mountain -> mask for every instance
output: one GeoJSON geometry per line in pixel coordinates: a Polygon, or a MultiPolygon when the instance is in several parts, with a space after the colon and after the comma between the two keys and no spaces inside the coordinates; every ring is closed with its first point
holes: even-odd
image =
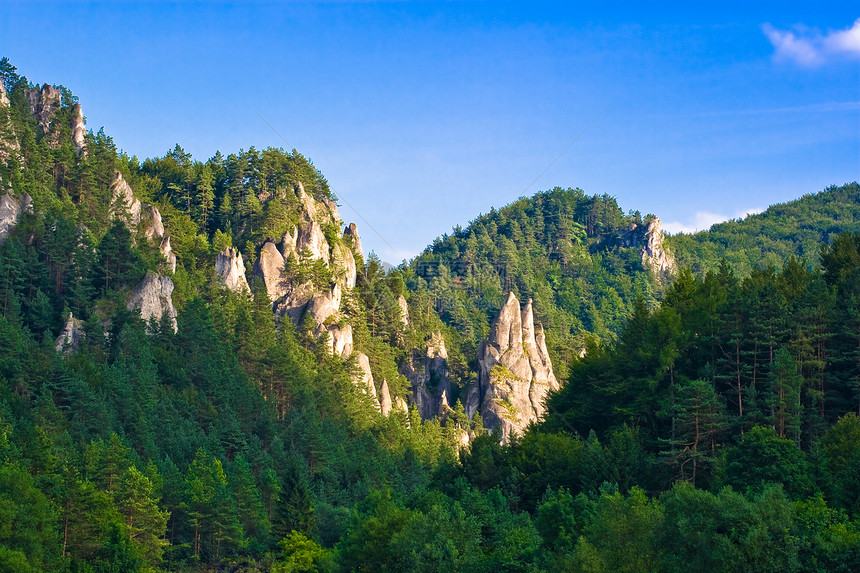
{"type": "Polygon", "coordinates": [[[390,270],[361,247],[359,228],[340,219],[336,196],[321,172],[296,150],[254,148],[197,161],[178,145],[163,156],[142,160],[119,152],[108,134],[86,130],[81,105],[66,87],[32,84],[4,59],[0,65],[0,509],[0,570],[25,571],[383,571],[702,570],[779,570],[857,568],[860,534],[852,481],[857,466],[856,419],[844,416],[856,397],[856,236],[840,234],[823,254],[821,268],[791,260],[780,269],[749,270],[740,263],[755,260],[740,240],[718,253],[739,266],[709,258],[708,235],[667,238],[657,216],[621,212],[614,198],[559,187],[499,208],[438,239],[414,260],[390,270]]]}

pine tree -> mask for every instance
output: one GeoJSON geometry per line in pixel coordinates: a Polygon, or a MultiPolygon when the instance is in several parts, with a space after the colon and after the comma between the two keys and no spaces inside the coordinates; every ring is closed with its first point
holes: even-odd
{"type": "Polygon", "coordinates": [[[770,406],[772,423],[775,430],[780,438],[791,438],[800,446],[800,434],[803,409],[800,398],[803,378],[798,371],[797,366],[790,354],[785,348],[780,348],[776,353],[773,367],[769,375],[770,396],[768,402],[770,406]]]}

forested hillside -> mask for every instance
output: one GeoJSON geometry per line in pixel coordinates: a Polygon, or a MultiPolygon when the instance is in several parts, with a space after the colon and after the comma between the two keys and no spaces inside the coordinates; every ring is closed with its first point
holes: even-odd
{"type": "Polygon", "coordinates": [[[805,195],[799,199],[770,207],[762,213],[748,216],[742,220],[714,224],[710,230],[691,234],[680,234],[670,237],[667,242],[679,264],[699,273],[715,269],[724,257],[740,276],[746,276],[754,269],[764,269],[769,266],[780,267],[792,257],[805,259],[810,266],[815,264],[821,244],[830,244],[837,235],[847,232],[860,232],[860,186],[854,182],[839,187],[832,186],[818,193],[805,195]]]}
{"type": "Polygon", "coordinates": [[[334,192],[311,162],[296,151],[254,148],[197,161],[178,145],[164,156],[142,160],[122,153],[104,131],[85,130],[81,105],[67,88],[32,84],[4,58],[0,70],[0,571],[112,572],[117,571],[853,571],[860,568],[860,507],[854,482],[860,466],[860,292],[860,237],[840,234],[818,257],[751,271],[753,255],[726,245],[725,260],[693,260],[684,244],[705,239],[673,236],[673,247],[694,271],[678,266],[665,250],[658,218],[621,212],[613,198],[557,188],[492,211],[437,241],[416,259],[386,273],[376,255],[362,252],[357,229],[340,221],[334,192]],[[494,394],[504,383],[521,395],[494,394]]]}
{"type": "Polygon", "coordinates": [[[442,319],[464,337],[464,355],[471,355],[500,309],[507,291],[515,291],[521,299],[533,298],[538,321],[545,326],[548,347],[561,376],[566,374],[565,365],[584,348],[589,337],[609,338],[623,326],[637,298],[651,304],[659,299],[665,269],[660,268],[662,252],[643,254],[654,216],[643,217],[637,212],[624,215],[613,196],[587,196],[582,190],[555,188],[478,217],[466,228],[455,228],[453,234],[440,237],[409,265],[410,271],[427,283],[442,319]]]}

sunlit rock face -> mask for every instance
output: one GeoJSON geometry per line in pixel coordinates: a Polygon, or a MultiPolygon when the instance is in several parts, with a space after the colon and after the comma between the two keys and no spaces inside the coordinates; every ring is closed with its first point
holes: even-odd
{"type": "Polygon", "coordinates": [[[670,278],[676,272],[676,265],[672,256],[665,248],[664,243],[665,235],[663,231],[662,223],[658,217],[654,217],[649,221],[647,226],[634,224],[625,230],[621,238],[621,246],[630,248],[637,247],[641,250],[641,255],[643,267],[649,270],[662,280],[670,278]]]}
{"type": "Polygon", "coordinates": [[[356,354],[356,369],[352,376],[352,382],[371,397],[373,398],[374,403],[378,403],[378,399],[373,377],[370,366],[369,357],[365,354],[360,352],[356,354]]]}
{"type": "Polygon", "coordinates": [[[233,247],[227,247],[216,255],[216,271],[220,279],[227,288],[235,292],[245,292],[250,293],[250,288],[246,279],[244,262],[240,251],[233,247]]]}
{"type": "Polygon", "coordinates": [[[480,408],[485,428],[492,429],[499,427],[503,440],[509,440],[514,434],[521,434],[529,423],[539,420],[545,412],[545,400],[548,393],[559,388],[546,347],[545,338],[542,328],[535,326],[531,299],[522,310],[515,295],[511,293],[492,326],[489,337],[479,345],[478,354],[479,370],[477,383],[468,394],[466,402],[467,414],[472,415],[480,408]]]}
{"type": "Polygon", "coordinates": [[[141,219],[142,204],[134,195],[131,188],[119,171],[116,171],[110,187],[112,194],[111,214],[126,223],[132,230],[136,229],[141,219]]]}
{"type": "Polygon", "coordinates": [[[342,223],[336,205],[328,199],[315,200],[299,182],[292,190],[301,205],[300,222],[285,232],[279,244],[269,239],[262,246],[253,271],[262,279],[274,312],[280,317],[287,317],[297,325],[310,324],[316,337],[328,336],[328,345],[333,354],[346,357],[353,351],[352,326],[342,324],[341,308],[344,295],[355,287],[357,275],[355,256],[346,241],[330,236],[334,244],[326,236],[326,228],[339,229],[342,223]],[[332,281],[328,284],[320,285],[288,275],[286,268],[288,263],[295,266],[322,264],[331,271],[332,281]]]}
{"type": "Polygon", "coordinates": [[[128,310],[138,310],[143,320],[148,321],[154,318],[158,323],[166,313],[169,318],[173,328],[177,332],[177,311],[172,302],[172,294],[175,286],[168,276],[161,276],[155,273],[149,272],[134,290],[127,304],[128,310]]]}

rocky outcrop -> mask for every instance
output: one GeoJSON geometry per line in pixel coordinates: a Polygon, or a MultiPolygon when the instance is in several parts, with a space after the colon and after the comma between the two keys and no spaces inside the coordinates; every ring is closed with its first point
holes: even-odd
{"type": "MultiPolygon", "coordinates": [[[[45,135],[51,135],[55,112],[60,108],[62,95],[61,91],[48,84],[44,84],[41,89],[37,88],[27,91],[27,96],[31,113],[34,117],[45,135]]],[[[57,140],[52,140],[51,143],[55,144],[57,140]]]]}
{"type": "Polygon", "coordinates": [[[393,408],[393,404],[387,382],[384,378],[380,388],[379,398],[380,406],[380,410],[383,415],[389,416],[393,408]]]}
{"type": "Polygon", "coordinates": [[[70,312],[64,327],[57,338],[55,344],[56,351],[66,354],[78,349],[82,340],[86,336],[82,328],[83,324],[79,319],[75,319],[70,312]]]}
{"type": "MultiPolygon", "coordinates": [[[[59,134],[54,125],[57,113],[62,104],[62,92],[58,89],[45,83],[41,88],[35,88],[27,91],[27,97],[31,114],[36,120],[51,147],[56,147],[59,142],[59,134]]],[[[80,104],[74,104],[71,109],[70,118],[70,126],[72,134],[72,142],[79,153],[85,152],[85,138],[86,132],[84,118],[80,104]]]]}
{"type": "Polygon", "coordinates": [[[172,250],[170,243],[170,236],[165,236],[161,242],[160,247],[160,252],[167,262],[167,266],[174,275],[176,271],[177,259],[175,254],[172,250]]]}
{"type": "Polygon", "coordinates": [[[350,289],[355,287],[357,276],[357,265],[353,253],[349,248],[342,244],[338,243],[334,247],[332,255],[334,266],[344,287],[350,289]]]}
{"type": "Polygon", "coordinates": [[[177,311],[172,302],[172,294],[174,287],[172,280],[168,277],[148,272],[144,279],[134,290],[130,299],[126,305],[129,310],[139,310],[142,319],[148,322],[152,318],[160,322],[165,313],[169,318],[175,332],[177,328],[177,311]]]}
{"type": "Polygon", "coordinates": [[[22,212],[30,210],[31,199],[28,195],[24,194],[20,200],[9,194],[3,194],[0,198],[0,241],[6,238],[11,232],[17,224],[22,212]]]}
{"type": "Polygon", "coordinates": [[[341,357],[345,359],[351,355],[353,350],[353,330],[351,324],[346,324],[343,326],[333,325],[328,328],[328,339],[329,349],[332,355],[341,357]]]}
{"type": "Polygon", "coordinates": [[[480,408],[484,424],[488,429],[499,427],[503,439],[507,441],[512,435],[521,433],[529,423],[539,420],[545,411],[545,399],[549,391],[559,388],[546,347],[544,332],[540,327],[535,327],[531,299],[522,310],[515,294],[511,293],[491,329],[489,337],[480,343],[478,350],[479,371],[477,383],[470,391],[466,401],[467,414],[471,416],[476,409],[480,408]]]}
{"type": "Polygon", "coordinates": [[[667,278],[675,273],[676,267],[674,260],[664,247],[664,235],[661,222],[658,217],[651,218],[647,225],[641,225],[633,224],[622,233],[621,240],[621,247],[634,248],[638,247],[641,251],[641,255],[643,267],[649,270],[661,279],[667,278]]]}
{"type": "Polygon", "coordinates": [[[322,260],[327,266],[329,263],[330,249],[321,225],[317,221],[311,220],[299,228],[296,247],[298,252],[301,257],[311,260],[322,260]]]}
{"type": "Polygon", "coordinates": [[[355,256],[364,258],[360,239],[355,222],[349,224],[345,229],[343,234],[346,244],[350,246],[355,256]]]}
{"type": "Polygon", "coordinates": [[[120,219],[132,228],[136,228],[141,219],[142,204],[134,195],[132,190],[120,172],[116,171],[110,187],[112,194],[111,215],[120,219]]]}
{"type": "Polygon", "coordinates": [[[400,295],[398,299],[398,304],[400,308],[400,317],[402,322],[404,326],[409,326],[409,318],[408,305],[406,300],[404,296],[400,295]]]}
{"type": "Polygon", "coordinates": [[[118,170],[112,184],[112,199],[111,214],[125,223],[132,233],[141,232],[147,241],[158,245],[160,252],[164,258],[171,273],[176,273],[177,258],[170,244],[170,236],[166,233],[160,212],[156,206],[143,204],[135,197],[131,188],[118,170]]]}
{"type": "MultiPolygon", "coordinates": [[[[341,225],[337,207],[332,201],[325,199],[317,200],[310,196],[299,182],[293,190],[301,206],[300,222],[284,233],[279,245],[270,239],[263,244],[254,268],[254,273],[263,279],[268,297],[276,314],[280,317],[288,317],[297,325],[309,323],[316,337],[328,336],[328,345],[333,354],[346,357],[353,351],[352,327],[341,325],[341,306],[344,294],[356,286],[357,268],[354,255],[348,245],[340,241],[330,244],[323,230],[328,226],[341,225]],[[311,281],[301,279],[294,273],[288,276],[286,265],[305,265],[320,261],[332,270],[332,282],[326,285],[316,285],[311,281]]],[[[273,200],[280,195],[272,194],[273,200]]]]}
{"type": "Polygon", "coordinates": [[[360,352],[355,355],[356,359],[356,367],[351,378],[353,383],[366,393],[373,399],[374,403],[378,403],[376,390],[368,356],[360,352]]]}
{"type": "Polygon", "coordinates": [[[154,206],[150,205],[142,209],[141,221],[144,225],[143,234],[148,241],[162,240],[165,236],[165,232],[160,211],[154,206]]]}
{"type": "Polygon", "coordinates": [[[10,102],[8,98],[6,89],[4,83],[0,79],[0,106],[5,107],[10,107],[10,102]]]}
{"type": "Polygon", "coordinates": [[[227,288],[235,292],[243,292],[250,293],[250,288],[245,276],[245,268],[241,253],[239,250],[233,247],[228,247],[216,255],[216,270],[221,280],[227,288]]]}
{"type": "Polygon", "coordinates": [[[290,286],[286,278],[284,259],[282,255],[273,242],[267,240],[262,247],[255,265],[255,273],[263,279],[268,297],[270,301],[275,302],[283,298],[287,293],[290,286]]]}
{"type": "Polygon", "coordinates": [[[410,400],[416,407],[423,420],[430,420],[445,414],[450,407],[448,400],[451,390],[447,360],[448,356],[443,337],[440,332],[436,332],[427,341],[426,349],[414,350],[409,360],[400,365],[399,372],[406,377],[412,390],[410,400]]]}
{"type": "Polygon", "coordinates": [[[331,290],[313,294],[305,307],[305,313],[310,315],[315,324],[314,328],[316,337],[321,336],[327,325],[338,319],[339,311],[342,300],[342,290],[340,285],[335,284],[331,290]]]}
{"type": "Polygon", "coordinates": [[[86,147],[85,140],[86,132],[84,118],[82,112],[81,104],[75,104],[72,110],[71,124],[72,132],[72,139],[77,151],[80,153],[84,152],[86,147]]]}
{"type": "Polygon", "coordinates": [[[664,235],[662,228],[662,224],[658,217],[654,217],[649,223],[644,235],[644,244],[642,252],[643,265],[664,277],[675,273],[675,263],[673,258],[668,254],[663,245],[664,235]]]}
{"type": "Polygon", "coordinates": [[[407,401],[403,397],[397,396],[394,400],[394,406],[395,410],[401,411],[405,414],[409,413],[407,401]]]}

